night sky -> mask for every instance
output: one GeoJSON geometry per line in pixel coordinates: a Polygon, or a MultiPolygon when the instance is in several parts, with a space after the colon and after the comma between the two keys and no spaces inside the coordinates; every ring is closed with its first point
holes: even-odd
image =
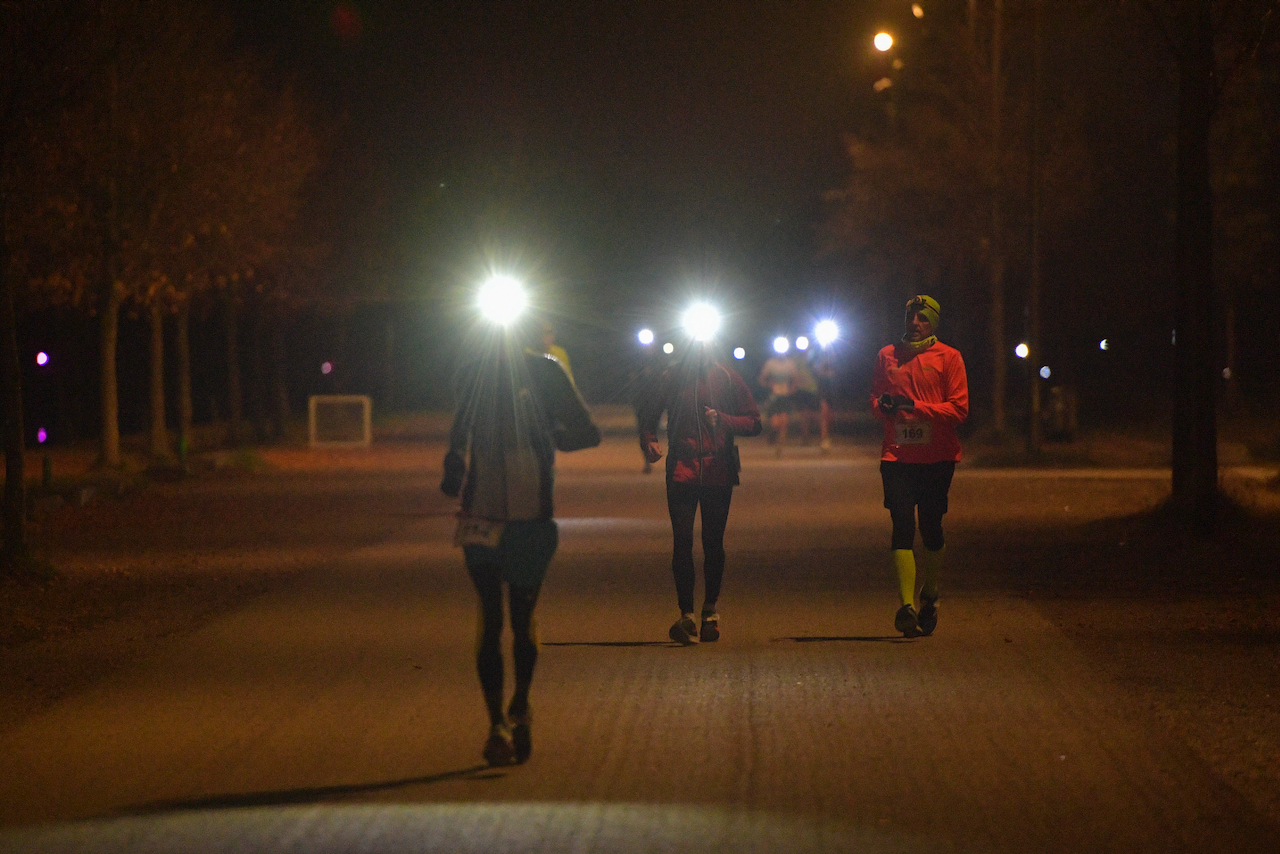
{"type": "Polygon", "coordinates": [[[443,257],[424,258],[425,275],[444,274],[478,245],[510,243],[509,251],[541,261],[550,276],[587,291],[665,288],[686,276],[709,276],[759,292],[810,285],[820,195],[843,175],[842,116],[855,94],[854,45],[869,25],[848,2],[788,3],[446,3],[374,2],[346,5],[287,3],[247,4],[241,16],[246,38],[274,54],[336,108],[349,111],[355,156],[380,162],[404,213],[402,238],[413,242],[415,219],[455,213],[477,200],[464,197],[494,171],[513,170],[513,208],[502,221],[458,226],[443,257]]]}

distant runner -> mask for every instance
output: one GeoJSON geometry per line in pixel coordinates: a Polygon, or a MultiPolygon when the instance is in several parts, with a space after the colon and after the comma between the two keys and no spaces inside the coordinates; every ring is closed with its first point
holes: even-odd
{"type": "Polygon", "coordinates": [[[955,430],[968,416],[968,391],[965,364],[959,351],[939,341],[934,334],[940,319],[940,305],[931,296],[917,295],[906,304],[905,331],[900,343],[884,347],[878,354],[871,392],[872,411],[884,424],[881,465],[885,507],[890,511],[892,522],[892,561],[899,583],[902,604],[895,616],[895,629],[907,637],[933,634],[938,620],[939,579],[945,554],[942,518],[947,511],[949,487],[962,449],[955,430]],[[917,511],[922,542],[920,609],[915,611],[916,563],[913,550],[917,511]]]}
{"type": "Polygon", "coordinates": [[[778,353],[766,360],[759,374],[758,383],[769,390],[770,395],[765,404],[765,411],[769,418],[770,428],[769,441],[776,444],[776,455],[780,458],[787,439],[790,414],[795,408],[794,396],[798,381],[798,374],[795,361],[778,353]]]}

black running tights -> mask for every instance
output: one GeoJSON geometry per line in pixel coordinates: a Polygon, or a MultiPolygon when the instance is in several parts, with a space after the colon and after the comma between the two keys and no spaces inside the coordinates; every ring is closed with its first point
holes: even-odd
{"type": "Polygon", "coordinates": [[[701,504],[702,520],[701,538],[704,560],[704,609],[714,609],[720,593],[725,565],[724,537],[732,495],[733,486],[711,487],[669,482],[667,486],[668,505],[673,531],[673,547],[672,570],[676,587],[679,607],[682,613],[694,612],[695,570],[693,556],[693,529],[696,512],[701,504]]]}
{"type": "MultiPolygon", "coordinates": [[[[491,564],[468,565],[468,570],[479,596],[476,661],[480,682],[491,724],[496,724],[505,720],[502,707],[504,691],[504,665],[500,646],[503,627],[503,585],[499,567],[491,564]]],[[[523,715],[528,707],[528,696],[538,652],[534,614],[539,588],[528,588],[509,584],[509,607],[513,636],[513,655],[516,681],[515,692],[509,711],[515,715],[523,715]]]]}

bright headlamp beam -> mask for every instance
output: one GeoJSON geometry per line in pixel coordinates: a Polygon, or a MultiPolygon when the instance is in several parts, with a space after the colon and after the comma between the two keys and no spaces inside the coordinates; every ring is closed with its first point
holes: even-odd
{"type": "Polygon", "coordinates": [[[782,355],[788,352],[791,345],[789,340],[784,336],[780,336],[775,338],[772,345],[775,353],[782,355]]]}
{"type": "Polygon", "coordinates": [[[655,338],[653,331],[647,328],[639,330],[637,337],[640,344],[645,346],[649,346],[654,342],[655,338]]]}
{"type": "Polygon", "coordinates": [[[498,274],[492,276],[481,286],[477,300],[477,304],[482,314],[487,320],[502,326],[508,326],[518,318],[527,306],[528,300],[523,284],[512,276],[498,274]]]}
{"type": "Polygon", "coordinates": [[[837,325],[832,319],[823,320],[816,324],[814,333],[817,341],[820,346],[825,348],[839,338],[839,330],[837,325]]]}
{"type": "Polygon", "coordinates": [[[719,328],[721,319],[718,310],[703,301],[689,307],[685,312],[682,318],[682,324],[687,333],[697,341],[709,341],[714,337],[719,328]]]}

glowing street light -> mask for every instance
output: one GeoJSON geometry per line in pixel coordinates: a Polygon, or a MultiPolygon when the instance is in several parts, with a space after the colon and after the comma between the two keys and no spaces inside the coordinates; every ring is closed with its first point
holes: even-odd
{"type": "Polygon", "coordinates": [[[46,352],[42,351],[36,354],[35,360],[37,365],[42,367],[48,364],[49,360],[49,356],[46,352]]]}
{"type": "Polygon", "coordinates": [[[1015,354],[1018,358],[1023,359],[1027,358],[1030,352],[1028,345],[1025,343],[1019,343],[1015,349],[1015,354]]]}
{"type": "Polygon", "coordinates": [[[663,344],[663,352],[668,355],[674,354],[674,345],[670,342],[668,342],[663,344]]]}
{"type": "Polygon", "coordinates": [[[1109,340],[1104,338],[1099,343],[1099,349],[1103,351],[1107,351],[1110,347],[1109,340]]]}
{"type": "Polygon", "coordinates": [[[1051,375],[1051,369],[1047,366],[1042,366],[1039,371],[1040,377],[1044,379],[1049,379],[1051,375]]]}
{"type": "Polygon", "coordinates": [[[638,340],[641,345],[648,346],[654,342],[655,338],[653,330],[646,328],[640,330],[637,336],[638,340]]]}
{"type": "Polygon", "coordinates": [[[497,274],[490,277],[480,288],[477,299],[477,304],[483,316],[491,322],[503,326],[508,326],[518,318],[527,306],[528,298],[522,283],[513,277],[507,275],[497,274]]]}
{"type": "Polygon", "coordinates": [[[891,34],[882,31],[876,34],[873,39],[873,43],[875,48],[882,53],[890,50],[894,44],[894,40],[891,34]]]}
{"type": "Polygon", "coordinates": [[[786,354],[789,350],[791,345],[789,340],[784,336],[779,336],[773,340],[773,348],[775,352],[780,355],[786,354]]]}
{"type": "Polygon", "coordinates": [[[819,345],[824,348],[830,346],[839,336],[839,332],[837,324],[833,320],[827,319],[819,322],[815,327],[815,337],[819,345]]]}
{"type": "Polygon", "coordinates": [[[698,302],[688,308],[682,318],[682,324],[688,334],[698,341],[709,341],[714,337],[719,328],[721,320],[719,312],[712,306],[704,302],[698,302]]]}
{"type": "Polygon", "coordinates": [[[912,12],[915,18],[920,19],[924,17],[924,9],[920,4],[916,3],[911,5],[912,12]]]}

